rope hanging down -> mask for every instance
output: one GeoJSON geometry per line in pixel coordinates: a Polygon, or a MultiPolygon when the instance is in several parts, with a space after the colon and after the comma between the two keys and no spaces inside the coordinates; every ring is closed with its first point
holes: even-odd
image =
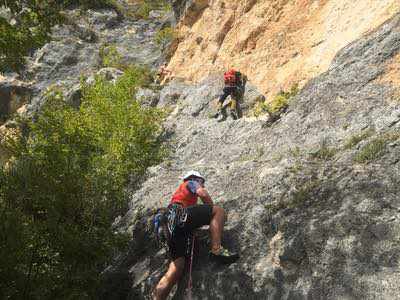
{"type": "Polygon", "coordinates": [[[196,235],[192,234],[191,248],[191,252],[189,264],[189,277],[187,291],[187,300],[192,300],[192,270],[193,262],[194,246],[195,236],[196,235]]]}

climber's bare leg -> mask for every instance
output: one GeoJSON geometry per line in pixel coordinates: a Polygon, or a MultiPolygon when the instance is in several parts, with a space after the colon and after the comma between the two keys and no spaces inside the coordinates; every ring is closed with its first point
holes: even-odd
{"type": "Polygon", "coordinates": [[[180,279],[184,271],[185,263],[185,257],[179,257],[170,263],[168,270],[164,276],[161,279],[157,285],[153,293],[153,300],[163,300],[167,298],[170,292],[173,287],[180,279]]]}
{"type": "Polygon", "coordinates": [[[214,205],[212,211],[212,218],[209,227],[209,229],[211,237],[211,251],[215,253],[217,253],[219,250],[221,246],[221,241],[224,224],[225,218],[225,214],[224,209],[218,206],[214,205]]]}

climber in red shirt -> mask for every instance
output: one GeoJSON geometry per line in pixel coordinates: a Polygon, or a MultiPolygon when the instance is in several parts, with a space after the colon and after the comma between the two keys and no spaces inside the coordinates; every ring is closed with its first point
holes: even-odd
{"type": "Polygon", "coordinates": [[[233,263],[239,258],[238,254],[232,253],[221,246],[221,239],[225,218],[225,212],[222,208],[214,204],[209,194],[205,188],[205,179],[198,171],[190,171],[185,175],[181,184],[173,195],[168,207],[169,221],[169,227],[171,227],[171,221],[175,225],[170,235],[170,239],[168,243],[171,260],[168,270],[158,283],[153,293],[153,300],[166,299],[173,286],[178,282],[182,275],[185,267],[185,260],[188,250],[191,245],[187,241],[191,239],[192,230],[208,224],[211,237],[211,245],[210,258],[221,263],[233,263]],[[204,204],[200,205],[196,204],[199,197],[204,204]]]}
{"type": "Polygon", "coordinates": [[[242,101],[247,81],[247,77],[240,72],[234,69],[230,69],[224,73],[224,83],[223,94],[219,97],[218,104],[218,110],[214,117],[217,118],[220,116],[222,116],[218,121],[222,121],[226,120],[228,116],[226,110],[229,106],[230,110],[231,117],[235,120],[241,117],[240,101],[242,101]],[[224,101],[226,100],[229,95],[230,97],[230,101],[224,105],[224,101]]]}

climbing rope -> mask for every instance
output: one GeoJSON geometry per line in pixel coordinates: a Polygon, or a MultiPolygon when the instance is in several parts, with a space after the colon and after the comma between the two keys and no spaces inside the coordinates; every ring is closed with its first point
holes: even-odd
{"type": "Polygon", "coordinates": [[[192,270],[193,262],[194,246],[195,236],[196,235],[192,234],[191,249],[191,251],[189,265],[189,277],[187,291],[187,298],[188,300],[192,300],[192,270]]]}

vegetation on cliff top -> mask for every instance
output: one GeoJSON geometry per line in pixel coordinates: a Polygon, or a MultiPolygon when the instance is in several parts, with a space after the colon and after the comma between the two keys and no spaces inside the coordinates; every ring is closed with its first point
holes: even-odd
{"type": "Polygon", "coordinates": [[[28,0],[26,1],[14,1],[0,0],[0,9],[4,14],[0,14],[0,72],[13,71],[21,71],[25,62],[25,56],[31,54],[33,50],[39,48],[50,39],[50,32],[53,25],[63,22],[65,18],[62,13],[63,9],[71,7],[81,7],[82,9],[97,8],[116,8],[117,6],[114,0],[67,0],[45,1],[28,0]]]}
{"type": "Polygon", "coordinates": [[[35,121],[22,120],[23,130],[17,139],[9,139],[6,146],[14,158],[0,172],[0,268],[0,299],[94,299],[101,283],[101,272],[108,265],[114,252],[127,246],[127,237],[123,234],[114,232],[111,225],[115,217],[125,212],[127,208],[127,185],[136,186],[149,166],[160,161],[164,153],[159,137],[163,113],[157,109],[141,107],[134,99],[136,87],[147,84],[147,77],[141,68],[130,68],[114,85],[98,77],[93,85],[82,84],[83,95],[81,107],[76,109],[66,104],[60,92],[55,90],[50,91],[42,112],[35,121]]]}
{"type": "Polygon", "coordinates": [[[138,9],[135,14],[136,16],[140,18],[147,19],[150,17],[150,12],[153,10],[161,10],[165,12],[171,11],[172,9],[171,4],[166,0],[140,0],[139,3],[140,4],[138,9]]]}

